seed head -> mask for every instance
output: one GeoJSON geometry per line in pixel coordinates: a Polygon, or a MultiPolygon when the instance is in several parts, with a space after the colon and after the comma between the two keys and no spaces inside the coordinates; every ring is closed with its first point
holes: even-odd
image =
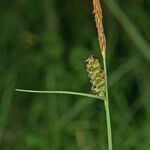
{"type": "Polygon", "coordinates": [[[105,96],[105,89],[106,91],[105,84],[105,80],[104,71],[103,71],[101,66],[98,60],[99,59],[95,59],[92,55],[87,59],[86,63],[87,62],[86,68],[87,67],[86,71],[88,72],[88,75],[90,79],[91,85],[92,83],[92,87],[91,89],[94,94],[98,96],[105,96]]]}

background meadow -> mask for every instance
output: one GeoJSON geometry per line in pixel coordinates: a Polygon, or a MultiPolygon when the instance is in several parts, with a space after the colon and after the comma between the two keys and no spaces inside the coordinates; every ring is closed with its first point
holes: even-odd
{"type": "MultiPolygon", "coordinates": [[[[17,88],[40,90],[65,90],[91,93],[89,80],[86,71],[86,65],[85,61],[91,54],[102,60],[100,55],[95,24],[94,17],[92,13],[92,0],[26,0],[6,0],[0,2],[0,149],[3,150],[96,150],[107,150],[107,143],[106,126],[104,106],[102,101],[95,100],[88,98],[74,96],[60,95],[34,94],[20,93],[13,90],[17,88]]],[[[103,0],[104,26],[107,42],[107,56],[110,99],[114,149],[119,150],[149,150],[150,145],[149,141],[150,137],[150,121],[149,117],[150,111],[150,33],[150,15],[149,11],[150,7],[150,0],[128,0],[124,1],[116,0],[103,0]]]]}

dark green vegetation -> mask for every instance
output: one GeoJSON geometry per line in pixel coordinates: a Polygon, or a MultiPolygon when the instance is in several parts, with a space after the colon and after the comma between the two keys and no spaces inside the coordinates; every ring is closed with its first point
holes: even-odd
{"type": "MultiPolygon", "coordinates": [[[[92,14],[92,1],[88,0],[17,0],[0,1],[0,150],[79,150],[77,149],[85,150],[106,150],[107,146],[107,140],[105,114],[102,102],[96,100],[73,96],[59,95],[28,94],[15,92],[14,89],[18,88],[40,90],[68,90],[84,92],[90,91],[90,84],[86,73],[85,60],[92,54],[100,58],[94,18],[92,14]]],[[[129,0],[123,1],[105,0],[103,4],[104,14],[104,24],[107,41],[107,54],[110,94],[112,124],[114,149],[119,150],[149,150],[150,128],[150,121],[149,117],[150,111],[150,48],[148,41],[150,41],[150,13],[149,15],[150,4],[150,0],[129,0]]]]}

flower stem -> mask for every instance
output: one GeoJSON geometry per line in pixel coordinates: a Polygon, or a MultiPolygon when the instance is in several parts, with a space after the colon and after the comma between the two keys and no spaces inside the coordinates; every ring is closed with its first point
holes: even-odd
{"type": "Polygon", "coordinates": [[[107,72],[106,57],[105,53],[103,56],[103,63],[104,67],[105,77],[106,91],[106,100],[104,101],[106,116],[107,129],[108,143],[108,150],[112,150],[113,149],[112,146],[112,137],[111,124],[110,113],[109,104],[108,91],[108,87],[107,72]]]}

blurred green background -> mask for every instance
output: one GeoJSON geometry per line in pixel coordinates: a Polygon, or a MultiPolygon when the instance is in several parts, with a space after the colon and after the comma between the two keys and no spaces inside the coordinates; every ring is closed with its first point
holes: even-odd
{"type": "MultiPolygon", "coordinates": [[[[85,60],[92,54],[102,60],[100,55],[94,18],[92,12],[92,0],[1,0],[0,3],[0,149],[3,150],[96,150],[107,150],[107,140],[105,114],[103,102],[82,97],[62,95],[29,94],[15,92],[15,88],[31,89],[38,90],[64,90],[86,92],[91,93],[89,80],[87,76],[85,60]]],[[[116,0],[103,0],[104,25],[107,42],[107,59],[109,79],[111,111],[113,135],[114,149],[119,150],[149,150],[150,144],[150,118],[150,48],[149,44],[150,38],[150,0],[128,0],[124,1],[116,0]]]]}

